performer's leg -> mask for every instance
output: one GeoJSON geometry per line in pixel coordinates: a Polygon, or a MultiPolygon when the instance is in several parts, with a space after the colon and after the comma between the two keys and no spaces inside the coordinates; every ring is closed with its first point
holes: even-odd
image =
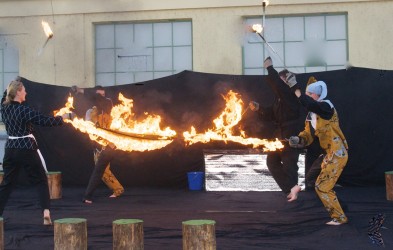
{"type": "Polygon", "coordinates": [[[287,173],[287,185],[292,188],[294,186],[298,184],[298,163],[299,155],[301,151],[299,149],[289,148],[283,150],[281,156],[282,154],[282,162],[284,171],[287,173]]]}
{"type": "Polygon", "coordinates": [[[113,154],[114,150],[109,147],[106,147],[99,155],[91,176],[87,187],[85,193],[84,197],[84,201],[90,201],[91,204],[91,199],[94,192],[101,182],[102,177],[106,167],[110,162],[113,158],[113,154]]]}
{"type": "Polygon", "coordinates": [[[274,179],[282,191],[287,194],[290,193],[291,187],[288,181],[288,176],[284,169],[283,170],[283,165],[281,161],[281,156],[282,152],[278,151],[274,151],[272,152],[268,152],[266,162],[268,168],[274,179]]]}
{"type": "Polygon", "coordinates": [[[325,156],[321,168],[321,172],[317,179],[315,185],[315,189],[317,193],[323,204],[333,220],[328,223],[337,222],[329,225],[339,225],[343,223],[346,223],[348,219],[344,213],[342,208],[334,191],[333,188],[342,172],[346,164],[348,159],[348,154],[344,157],[338,157],[335,155],[330,154],[330,155],[325,156]]]}
{"type": "Polygon", "coordinates": [[[50,216],[50,197],[48,183],[47,176],[37,151],[31,151],[31,156],[25,161],[24,166],[28,175],[30,181],[33,185],[37,186],[38,195],[39,195],[40,204],[43,214],[44,225],[51,225],[52,223],[50,216]]]}
{"type": "Polygon", "coordinates": [[[19,150],[17,149],[7,149],[6,147],[3,162],[3,169],[4,173],[3,180],[0,186],[0,216],[2,216],[5,206],[12,191],[15,187],[20,167],[20,163],[16,160],[20,158],[17,154],[19,150]]]}
{"type": "Polygon", "coordinates": [[[315,184],[315,182],[320,172],[320,167],[322,162],[323,156],[320,155],[324,154],[324,153],[320,146],[319,141],[320,140],[314,139],[313,143],[307,147],[306,153],[305,156],[305,182],[306,190],[314,190],[315,184]]]}
{"type": "Polygon", "coordinates": [[[298,184],[298,164],[299,155],[301,151],[299,149],[289,148],[283,149],[282,156],[283,168],[287,175],[286,184],[290,188],[290,192],[287,197],[289,202],[295,201],[298,198],[298,194],[301,190],[301,188],[298,184]]]}
{"type": "Polygon", "coordinates": [[[308,172],[306,174],[305,179],[306,185],[306,189],[315,189],[315,183],[321,171],[321,167],[324,156],[322,153],[311,165],[309,168],[308,172]]]}
{"type": "Polygon", "coordinates": [[[105,184],[113,191],[113,194],[109,197],[118,197],[124,192],[124,188],[123,187],[118,180],[113,174],[110,169],[110,162],[107,167],[105,169],[102,179],[105,184]]]}
{"type": "Polygon", "coordinates": [[[50,208],[50,197],[47,177],[46,173],[44,169],[40,158],[37,152],[35,151],[31,151],[29,158],[26,160],[24,166],[28,175],[30,182],[37,187],[37,191],[39,196],[40,204],[42,211],[43,211],[50,208]]]}

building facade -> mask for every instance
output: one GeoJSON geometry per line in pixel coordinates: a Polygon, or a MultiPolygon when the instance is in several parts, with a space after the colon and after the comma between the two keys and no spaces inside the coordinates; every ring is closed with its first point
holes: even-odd
{"type": "Polygon", "coordinates": [[[277,68],[289,68],[298,73],[338,69],[352,66],[392,70],[391,59],[393,55],[393,30],[385,28],[392,20],[393,1],[353,0],[341,1],[307,0],[273,0],[263,9],[261,1],[248,0],[214,1],[146,0],[40,0],[10,1],[0,0],[0,87],[3,91],[11,79],[19,75],[34,81],[65,86],[77,85],[83,87],[90,87],[98,84],[106,86],[144,81],[154,79],[186,70],[225,74],[264,74],[262,63],[265,57],[272,56],[277,68]],[[249,29],[255,22],[264,25],[263,35],[267,43],[249,29]],[[42,21],[48,22],[54,34],[49,40],[43,30],[42,21]]]}

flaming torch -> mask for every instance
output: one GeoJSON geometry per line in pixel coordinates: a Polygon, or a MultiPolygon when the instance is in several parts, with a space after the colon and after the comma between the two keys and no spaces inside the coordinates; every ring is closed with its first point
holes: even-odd
{"type": "Polygon", "coordinates": [[[277,56],[284,66],[285,69],[285,66],[286,68],[285,63],[278,53],[274,50],[274,49],[267,41],[262,34],[264,27],[262,25],[258,24],[253,24],[252,27],[252,31],[258,35],[273,53],[277,55],[277,56]]]}
{"type": "Polygon", "coordinates": [[[264,151],[274,151],[284,147],[280,140],[276,139],[275,141],[269,141],[265,139],[246,137],[245,132],[241,130],[239,135],[233,135],[234,129],[238,124],[242,118],[242,114],[244,114],[243,107],[243,102],[241,99],[239,94],[231,90],[223,97],[226,102],[225,110],[220,115],[220,116],[213,120],[214,125],[215,125],[213,129],[209,129],[204,133],[197,133],[196,129],[192,126],[190,131],[183,132],[184,140],[188,145],[200,142],[201,143],[207,143],[211,141],[222,141],[226,143],[229,141],[246,145],[251,145],[253,148],[262,147],[264,151]]]}
{"type": "Polygon", "coordinates": [[[252,27],[253,32],[260,36],[261,38],[264,42],[272,51],[273,52],[278,55],[277,53],[271,46],[267,41],[262,34],[262,33],[264,29],[264,27],[262,25],[258,24],[253,24],[252,27]]]}
{"type": "Polygon", "coordinates": [[[41,22],[43,23],[41,23],[44,30],[45,34],[47,38],[47,39],[42,47],[42,49],[44,49],[49,40],[53,37],[54,34],[53,33],[48,23],[44,21],[41,22]]]}
{"type": "MultiPolygon", "coordinates": [[[[67,123],[69,123],[81,132],[88,134],[90,139],[104,146],[111,144],[115,145],[117,149],[130,152],[133,151],[140,151],[140,152],[158,149],[165,147],[173,141],[176,135],[176,132],[168,127],[164,129],[161,129],[161,117],[157,115],[148,115],[145,119],[138,121],[134,119],[134,115],[132,111],[133,105],[133,100],[126,98],[119,92],[119,99],[121,103],[113,107],[111,111],[111,122],[109,128],[105,128],[97,127],[95,123],[76,117],[71,116],[70,119],[63,120],[67,123]]],[[[62,115],[68,113],[72,113],[73,105],[73,98],[69,97],[64,107],[54,112],[55,115],[62,115]]]]}

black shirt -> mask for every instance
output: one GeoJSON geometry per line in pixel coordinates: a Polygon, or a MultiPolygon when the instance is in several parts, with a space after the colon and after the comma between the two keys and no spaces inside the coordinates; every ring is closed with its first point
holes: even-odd
{"type": "MultiPolygon", "coordinates": [[[[62,125],[63,121],[62,117],[58,116],[54,117],[46,116],[35,110],[29,107],[18,102],[13,101],[7,105],[1,104],[1,115],[8,135],[14,137],[19,137],[26,136],[33,133],[34,129],[33,125],[46,126],[50,127],[55,126],[62,125]]],[[[5,145],[5,148],[32,149],[37,149],[38,147],[37,143],[34,138],[28,137],[23,138],[13,139],[8,139],[5,145]]]]}

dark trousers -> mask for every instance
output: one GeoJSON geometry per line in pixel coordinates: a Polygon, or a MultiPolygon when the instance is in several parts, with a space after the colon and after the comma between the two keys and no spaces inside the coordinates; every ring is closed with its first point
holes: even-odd
{"type": "MultiPolygon", "coordinates": [[[[314,161],[311,162],[310,158],[310,164],[307,163],[307,159],[306,162],[306,166],[305,173],[306,171],[305,177],[305,181],[306,189],[309,190],[314,190],[316,180],[318,177],[321,171],[321,165],[325,155],[324,154],[320,154],[316,159],[314,157],[314,161]]],[[[307,153],[306,155],[306,160],[307,158],[307,153]]]]}
{"type": "Polygon", "coordinates": [[[99,155],[94,168],[93,171],[92,175],[90,177],[88,185],[85,191],[84,198],[84,199],[91,200],[92,196],[94,192],[98,187],[101,184],[103,175],[105,170],[107,166],[114,158],[114,156],[115,150],[108,146],[104,149],[102,151],[99,155]]]}
{"type": "Polygon", "coordinates": [[[323,150],[321,149],[318,138],[315,138],[312,144],[307,147],[307,149],[305,157],[305,185],[307,190],[314,190],[316,180],[321,171],[321,167],[322,161],[325,155],[323,150]]]}
{"type": "Polygon", "coordinates": [[[4,177],[2,182],[0,186],[0,215],[2,215],[6,204],[10,195],[15,187],[17,181],[18,175],[20,168],[24,168],[28,176],[30,183],[36,186],[38,192],[40,204],[42,210],[50,208],[50,200],[47,176],[43,167],[39,156],[36,150],[20,149],[10,149],[6,148],[3,161],[3,165],[4,177]]]}
{"type": "Polygon", "coordinates": [[[274,179],[278,185],[284,193],[289,193],[292,187],[298,184],[298,161],[299,155],[301,151],[298,149],[291,148],[286,144],[282,151],[276,151],[268,152],[267,157],[266,163],[268,168],[274,179]]]}

